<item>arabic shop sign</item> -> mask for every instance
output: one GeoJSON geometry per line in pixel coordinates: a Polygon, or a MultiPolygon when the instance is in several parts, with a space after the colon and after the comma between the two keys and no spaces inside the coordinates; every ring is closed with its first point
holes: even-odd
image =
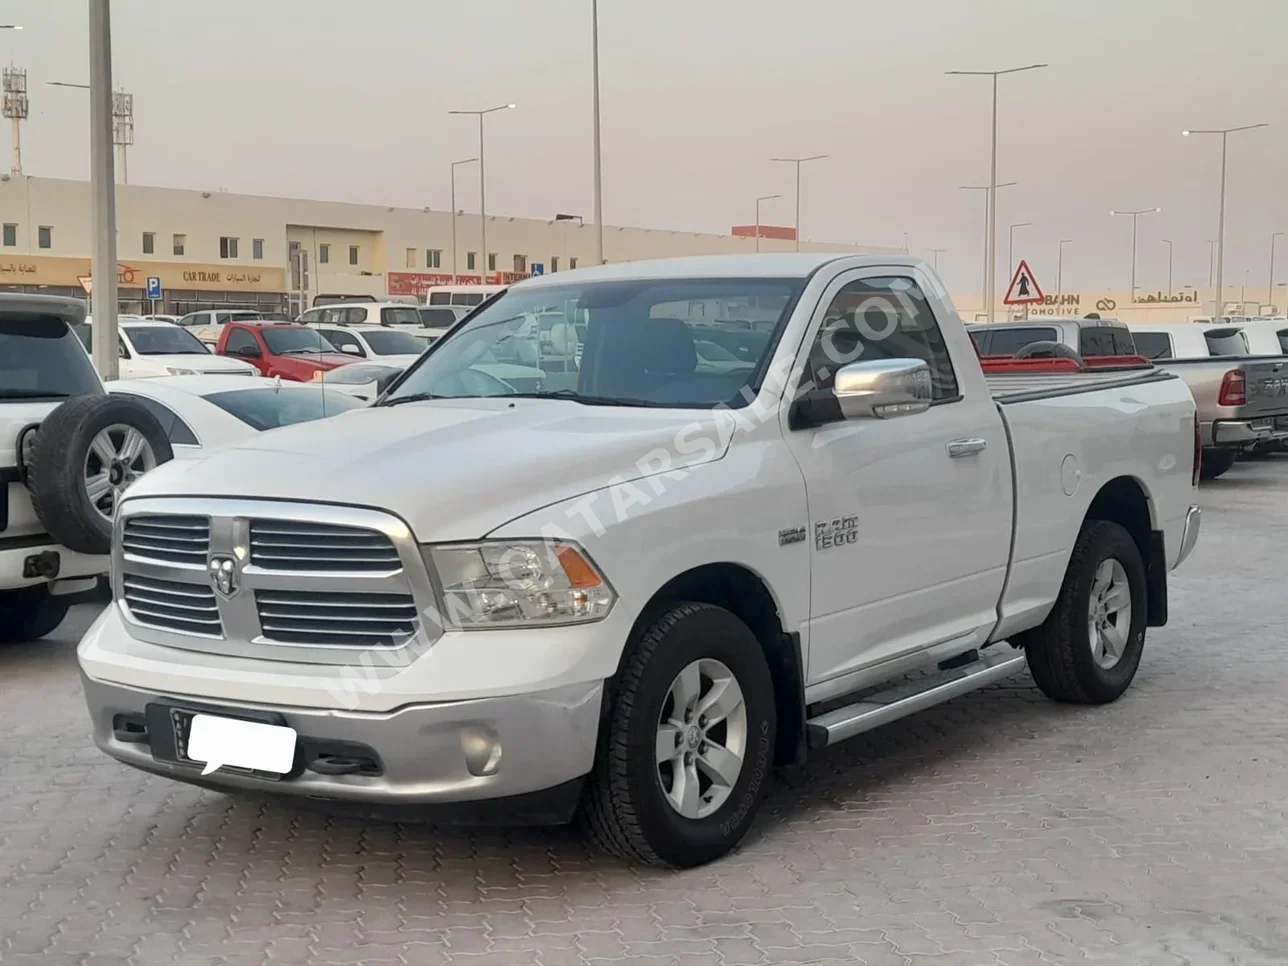
{"type": "Polygon", "coordinates": [[[1028,306],[1029,317],[1038,316],[1058,317],[1084,315],[1091,312],[1112,313],[1132,305],[1166,307],[1174,305],[1199,305],[1200,296],[1197,290],[1187,290],[1169,295],[1161,290],[1153,293],[1137,294],[1133,303],[1120,304],[1116,295],[1107,293],[1063,293],[1046,295],[1041,303],[1028,306]]]}
{"type": "MultiPolygon", "coordinates": [[[[167,291],[199,290],[212,291],[256,291],[285,292],[285,271],[280,268],[196,264],[140,260],[129,263],[118,263],[118,284],[124,289],[141,289],[147,276],[158,276],[167,291]]],[[[87,258],[71,258],[52,256],[27,255],[0,258],[0,285],[40,285],[79,288],[78,277],[91,276],[91,261],[87,258]]]]}

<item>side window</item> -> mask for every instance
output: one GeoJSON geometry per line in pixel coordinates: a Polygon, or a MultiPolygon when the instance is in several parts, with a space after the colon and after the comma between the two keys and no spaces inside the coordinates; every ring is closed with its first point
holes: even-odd
{"type": "Polygon", "coordinates": [[[300,321],[304,323],[315,323],[321,321],[324,310],[313,309],[305,312],[300,316],[300,321]]]}
{"type": "Polygon", "coordinates": [[[130,359],[131,355],[123,338],[118,337],[118,357],[124,359],[130,359]]]}
{"type": "Polygon", "coordinates": [[[969,335],[975,345],[977,350],[981,356],[985,356],[989,354],[990,333],[982,330],[969,330],[969,335]]]}
{"type": "Polygon", "coordinates": [[[323,329],[320,333],[337,348],[343,350],[347,345],[355,348],[360,356],[366,356],[359,341],[353,334],[342,329],[323,329]]]}
{"type": "Polygon", "coordinates": [[[173,411],[166,406],[150,398],[130,393],[114,393],[112,394],[124,396],[139,404],[154,416],[172,444],[181,445],[198,445],[199,441],[192,429],[173,411]]]}
{"type": "Polygon", "coordinates": [[[954,400],[959,394],[955,373],[941,331],[926,299],[913,279],[904,277],[876,277],[850,282],[838,293],[829,306],[807,361],[807,374],[817,388],[831,388],[836,368],[853,362],[905,358],[920,359],[928,363],[931,371],[934,401],[954,400]]]}
{"type": "Polygon", "coordinates": [[[232,314],[228,312],[217,312],[214,317],[214,324],[225,324],[232,318],[232,314]]]}
{"type": "Polygon", "coordinates": [[[225,348],[225,353],[232,354],[247,348],[258,349],[258,345],[253,335],[245,329],[236,328],[229,332],[225,348]]]}
{"type": "Polygon", "coordinates": [[[368,318],[368,309],[359,307],[351,307],[346,310],[345,321],[349,324],[362,324],[366,322],[368,318]]]}

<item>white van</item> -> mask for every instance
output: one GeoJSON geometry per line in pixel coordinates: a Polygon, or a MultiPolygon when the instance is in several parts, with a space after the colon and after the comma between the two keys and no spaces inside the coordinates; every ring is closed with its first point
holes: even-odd
{"type": "Polygon", "coordinates": [[[475,306],[492,296],[505,290],[508,286],[500,285],[457,285],[432,286],[427,290],[425,304],[430,306],[445,305],[475,306]]]}

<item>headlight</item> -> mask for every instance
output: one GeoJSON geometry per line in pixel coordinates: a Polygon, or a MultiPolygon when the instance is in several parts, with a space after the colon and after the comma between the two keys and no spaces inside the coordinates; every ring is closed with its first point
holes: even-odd
{"type": "Polygon", "coordinates": [[[608,614],[617,596],[585,552],[573,543],[537,540],[497,540],[478,543],[430,546],[422,549],[427,563],[437,574],[444,589],[447,624],[463,629],[563,625],[598,621],[608,614]]]}
{"type": "Polygon", "coordinates": [[[179,376],[180,375],[194,375],[198,374],[197,370],[188,368],[172,367],[166,367],[166,371],[171,375],[179,376]]]}

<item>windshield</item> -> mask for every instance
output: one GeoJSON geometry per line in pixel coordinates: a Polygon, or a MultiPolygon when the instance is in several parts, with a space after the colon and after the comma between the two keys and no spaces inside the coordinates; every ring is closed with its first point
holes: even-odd
{"type": "Polygon", "coordinates": [[[413,334],[400,331],[373,331],[362,332],[362,334],[374,355],[419,355],[425,348],[425,344],[413,334]]]}
{"type": "Polygon", "coordinates": [[[166,326],[126,326],[122,329],[128,337],[136,353],[140,355],[187,354],[209,354],[205,346],[189,332],[183,329],[166,326]]]}
{"type": "Polygon", "coordinates": [[[382,325],[392,326],[396,325],[421,326],[421,318],[417,307],[413,306],[406,307],[392,307],[382,308],[380,312],[380,321],[382,325]]]}
{"type": "Polygon", "coordinates": [[[478,312],[451,335],[439,341],[398,386],[386,403],[409,397],[454,397],[539,395],[582,400],[594,404],[648,405],[681,408],[746,405],[758,384],[780,328],[805,282],[800,279],[660,279],[656,280],[599,282],[509,290],[478,312]],[[520,368],[544,371],[540,394],[527,391],[532,381],[520,380],[521,389],[506,378],[520,368]],[[772,332],[750,331],[748,320],[773,318],[772,332]],[[715,350],[699,351],[698,343],[715,343],[715,350]]]}
{"type": "Polygon", "coordinates": [[[346,393],[310,387],[283,389],[264,387],[225,391],[209,395],[205,399],[245,423],[260,431],[316,420],[345,411],[365,407],[366,402],[346,393]]]}
{"type": "Polygon", "coordinates": [[[89,357],[77,336],[63,320],[49,316],[12,313],[0,318],[0,401],[16,399],[58,398],[99,393],[101,387],[89,357]]]}
{"type": "Polygon", "coordinates": [[[301,327],[302,328],[263,328],[262,334],[270,352],[275,355],[298,354],[314,354],[324,352],[336,352],[335,347],[317,331],[301,327]]]}

